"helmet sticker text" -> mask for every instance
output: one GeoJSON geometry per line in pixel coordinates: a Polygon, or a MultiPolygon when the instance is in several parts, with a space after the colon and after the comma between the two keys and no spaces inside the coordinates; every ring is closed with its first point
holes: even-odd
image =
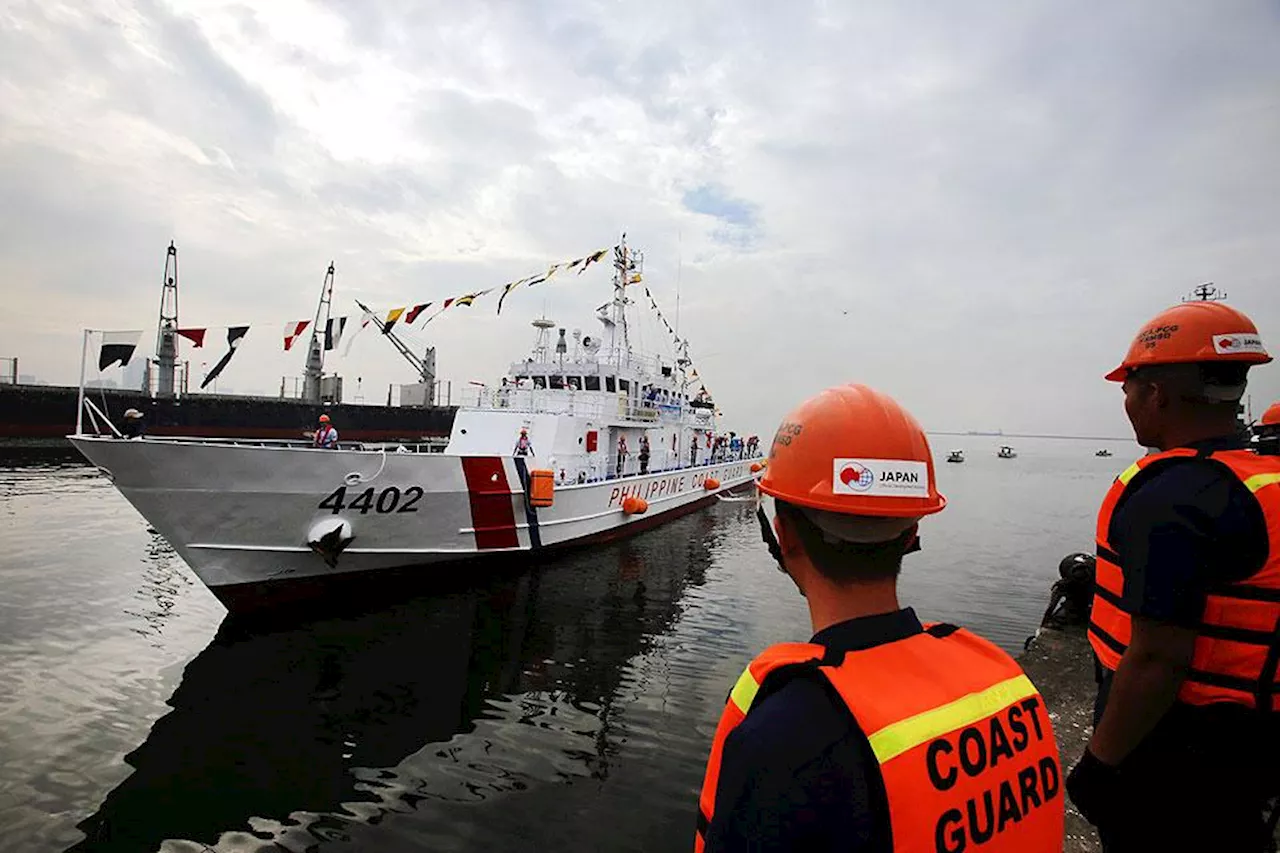
{"type": "Polygon", "coordinates": [[[1245,353],[1266,354],[1266,350],[1259,335],[1247,333],[1237,333],[1235,334],[1225,334],[1213,336],[1214,349],[1217,354],[1230,354],[1245,353]]]}
{"type": "Polygon", "coordinates": [[[1176,324],[1169,324],[1148,328],[1139,333],[1138,339],[1138,343],[1144,346],[1148,349],[1154,349],[1160,341],[1171,339],[1180,327],[1176,324]]]}
{"type": "Polygon", "coordinates": [[[913,460],[865,459],[838,458],[833,460],[832,493],[839,495],[862,495],[884,497],[928,498],[930,493],[928,466],[925,462],[913,460]]]}
{"type": "Polygon", "coordinates": [[[770,455],[772,456],[774,449],[779,446],[788,446],[794,438],[800,435],[803,429],[803,424],[792,422],[784,422],[779,428],[775,435],[771,446],[770,455]]]}

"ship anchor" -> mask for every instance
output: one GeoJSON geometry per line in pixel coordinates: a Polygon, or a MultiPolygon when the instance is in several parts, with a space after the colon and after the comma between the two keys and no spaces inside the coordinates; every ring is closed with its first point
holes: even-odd
{"type": "Polygon", "coordinates": [[[307,544],[316,553],[321,556],[330,568],[335,568],[340,553],[355,539],[350,523],[344,520],[338,520],[332,527],[324,522],[314,525],[307,538],[307,544]]]}

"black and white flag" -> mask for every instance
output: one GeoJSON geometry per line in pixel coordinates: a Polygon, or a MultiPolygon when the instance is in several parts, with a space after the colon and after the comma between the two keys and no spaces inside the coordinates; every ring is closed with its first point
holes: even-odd
{"type": "Polygon", "coordinates": [[[338,318],[329,318],[326,323],[324,348],[326,352],[336,349],[343,335],[348,317],[343,316],[338,318]]]}
{"type": "Polygon", "coordinates": [[[200,386],[202,390],[217,378],[230,361],[241,341],[249,329],[249,326],[229,327],[227,336],[228,344],[228,350],[205,377],[200,386]]]}
{"type": "Polygon", "coordinates": [[[128,365],[137,347],[143,331],[109,331],[102,333],[102,342],[99,355],[98,370],[102,371],[116,363],[123,367],[128,365]]]}

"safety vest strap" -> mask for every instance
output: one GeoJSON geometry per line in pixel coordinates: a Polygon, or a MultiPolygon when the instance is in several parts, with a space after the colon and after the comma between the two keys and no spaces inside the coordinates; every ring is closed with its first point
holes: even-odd
{"type": "Polygon", "coordinates": [[[713,814],[724,745],[730,732],[739,725],[753,706],[762,687],[771,674],[786,668],[803,667],[815,668],[828,654],[826,647],[805,643],[781,643],[768,648],[751,662],[738,678],[726,699],[725,706],[716,730],[700,796],[695,842],[695,853],[700,853],[705,845],[705,835],[713,814]]]}

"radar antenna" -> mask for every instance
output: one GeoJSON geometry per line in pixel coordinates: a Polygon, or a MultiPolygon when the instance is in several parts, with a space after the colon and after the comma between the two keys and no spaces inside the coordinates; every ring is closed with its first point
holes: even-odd
{"type": "Polygon", "coordinates": [[[1195,287],[1188,296],[1184,296],[1181,301],[1185,302],[1202,301],[1220,301],[1227,298],[1227,294],[1217,289],[1212,282],[1206,282],[1195,287]]]}

